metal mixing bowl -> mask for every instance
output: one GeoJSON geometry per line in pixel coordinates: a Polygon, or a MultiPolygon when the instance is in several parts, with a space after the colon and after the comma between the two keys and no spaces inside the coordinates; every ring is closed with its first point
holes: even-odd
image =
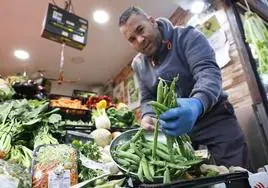
{"type": "MultiPolygon", "coordinates": [[[[120,163],[117,163],[114,157],[114,151],[118,145],[121,145],[129,141],[139,130],[140,129],[134,129],[124,132],[113,140],[110,146],[110,153],[114,162],[117,166],[123,173],[128,175],[137,180],[138,180],[138,177],[136,173],[130,172],[119,164],[120,163]]],[[[166,138],[164,134],[164,133],[159,130],[158,135],[158,142],[160,142],[164,144],[166,144],[166,138]]],[[[144,131],[144,135],[147,141],[148,140],[153,141],[153,131],[144,131]]],[[[162,182],[163,180],[163,176],[155,176],[154,179],[154,183],[162,182]]]]}

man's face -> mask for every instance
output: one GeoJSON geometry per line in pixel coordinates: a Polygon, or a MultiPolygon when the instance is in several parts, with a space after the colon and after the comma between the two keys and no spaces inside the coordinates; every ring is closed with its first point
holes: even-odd
{"type": "Polygon", "coordinates": [[[126,23],[120,27],[120,31],[124,36],[138,52],[142,53],[149,56],[154,54],[158,48],[161,43],[161,36],[157,26],[157,24],[154,18],[150,17],[151,18],[146,18],[140,15],[132,14],[134,15],[131,15],[126,23]]]}

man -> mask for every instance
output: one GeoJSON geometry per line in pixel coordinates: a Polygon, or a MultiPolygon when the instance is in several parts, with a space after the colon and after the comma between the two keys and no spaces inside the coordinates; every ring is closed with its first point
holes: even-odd
{"type": "Polygon", "coordinates": [[[195,148],[200,145],[206,145],[218,165],[246,167],[247,161],[247,147],[245,143],[244,136],[238,124],[232,105],[228,102],[227,95],[222,90],[222,80],[220,70],[215,60],[215,55],[213,50],[204,36],[192,27],[181,28],[173,26],[167,19],[161,18],[155,19],[149,16],[141,9],[137,7],[130,7],[123,12],[120,17],[119,22],[120,31],[124,36],[139,53],[133,60],[132,66],[138,79],[141,93],[141,104],[142,118],[141,125],[148,130],[153,129],[155,122],[155,114],[147,102],[156,99],[156,91],[158,82],[160,77],[170,82],[175,76],[179,75],[179,79],[176,85],[176,94],[181,97],[176,100],[182,106],[180,107],[171,109],[160,116],[160,126],[165,134],[176,136],[188,133],[191,137],[195,148]]]}

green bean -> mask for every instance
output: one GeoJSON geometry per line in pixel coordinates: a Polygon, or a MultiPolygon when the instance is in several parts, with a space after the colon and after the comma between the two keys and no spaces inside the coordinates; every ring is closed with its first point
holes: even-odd
{"type": "Polygon", "coordinates": [[[167,167],[164,173],[164,177],[163,182],[164,184],[168,184],[171,183],[170,174],[169,170],[167,167]]]}
{"type": "Polygon", "coordinates": [[[157,91],[157,102],[162,103],[163,101],[163,81],[161,78],[158,84],[157,91]]]}
{"type": "Polygon", "coordinates": [[[117,155],[120,157],[127,158],[131,159],[138,163],[139,163],[140,159],[140,157],[134,154],[119,150],[118,152],[117,150],[117,155]]]}
{"type": "Polygon", "coordinates": [[[142,182],[144,182],[143,173],[142,162],[139,163],[138,174],[139,180],[142,182]]]}
{"type": "Polygon", "coordinates": [[[153,182],[153,179],[150,172],[147,160],[143,157],[141,161],[142,165],[143,172],[146,179],[152,182],[153,182]]]}

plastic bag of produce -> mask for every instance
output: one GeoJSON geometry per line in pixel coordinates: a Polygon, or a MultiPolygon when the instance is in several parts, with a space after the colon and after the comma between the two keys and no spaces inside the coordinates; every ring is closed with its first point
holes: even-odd
{"type": "Polygon", "coordinates": [[[13,164],[9,162],[2,160],[0,160],[0,182],[1,188],[30,188],[31,186],[31,175],[27,170],[27,169],[17,164],[13,164]]]}
{"type": "Polygon", "coordinates": [[[56,145],[43,145],[36,148],[33,155],[32,176],[32,182],[33,188],[50,188],[54,187],[63,188],[67,188],[78,183],[78,168],[77,170],[78,154],[76,149],[71,146],[63,144],[56,145]]]}

